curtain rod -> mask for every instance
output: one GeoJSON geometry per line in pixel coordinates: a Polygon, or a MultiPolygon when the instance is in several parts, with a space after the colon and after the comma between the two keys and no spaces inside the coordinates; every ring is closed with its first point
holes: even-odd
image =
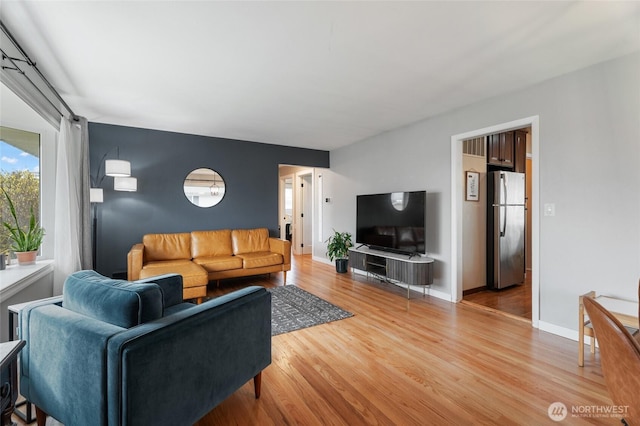
{"type": "Polygon", "coordinates": [[[6,27],[0,19],[0,26],[2,30],[23,57],[25,59],[13,58],[8,55],[2,50],[3,59],[7,59],[13,64],[14,68],[2,66],[3,69],[13,70],[17,71],[24,76],[35,89],[62,115],[56,106],[25,73],[25,72],[21,70],[15,62],[16,61],[24,62],[34,70],[38,76],[45,84],[57,99],[69,113],[71,117],[74,121],[79,121],[78,117],[40,71],[36,65],[36,63],[32,61],[24,50],[6,27]]]}

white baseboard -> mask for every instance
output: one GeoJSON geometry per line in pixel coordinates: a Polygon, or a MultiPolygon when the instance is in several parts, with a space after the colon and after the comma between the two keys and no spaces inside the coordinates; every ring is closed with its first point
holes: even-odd
{"type": "MultiPolygon", "coordinates": [[[[538,321],[537,328],[542,331],[548,332],[577,342],[578,340],[578,331],[542,321],[538,321]]],[[[441,291],[428,287],[426,289],[426,294],[449,302],[453,302],[450,293],[441,291]]],[[[312,259],[330,265],[334,265],[334,262],[329,261],[327,258],[317,256],[313,256],[312,259]]],[[[423,293],[423,286],[411,286],[411,290],[412,290],[418,293],[423,293]]],[[[353,273],[359,274],[365,276],[367,275],[366,271],[356,270],[358,269],[352,269],[353,273]]],[[[402,283],[391,283],[405,289],[407,288],[407,285],[402,283]]],[[[589,345],[589,339],[585,337],[585,345],[589,345]]]]}
{"type": "Polygon", "coordinates": [[[312,254],[312,259],[313,261],[317,261],[325,264],[334,265],[334,262],[331,261],[327,258],[319,256],[313,255],[312,254]]]}
{"type": "MultiPolygon", "coordinates": [[[[549,323],[542,321],[538,321],[538,327],[540,330],[548,332],[577,342],[578,340],[578,331],[576,330],[570,329],[563,327],[558,326],[554,324],[549,323]]],[[[587,341],[590,339],[584,339],[587,341]]]]}

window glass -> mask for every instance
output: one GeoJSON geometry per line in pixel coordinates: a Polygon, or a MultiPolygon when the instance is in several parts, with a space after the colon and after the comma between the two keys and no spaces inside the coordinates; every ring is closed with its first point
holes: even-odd
{"type": "Polygon", "coordinates": [[[292,188],[288,187],[286,188],[285,189],[285,212],[288,216],[292,215],[293,202],[293,193],[292,188]]]}
{"type": "MultiPolygon", "coordinates": [[[[24,228],[28,227],[31,208],[33,209],[36,219],[40,224],[40,134],[31,132],[0,126],[0,186],[5,189],[11,198],[17,213],[19,224],[24,228]]],[[[3,226],[0,232],[0,252],[8,251],[11,241],[7,230],[3,226]]],[[[2,194],[2,202],[0,202],[1,222],[12,221],[7,202],[2,194]]]]}

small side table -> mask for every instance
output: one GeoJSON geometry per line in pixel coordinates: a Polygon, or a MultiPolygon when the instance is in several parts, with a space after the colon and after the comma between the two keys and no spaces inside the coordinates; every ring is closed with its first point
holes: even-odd
{"type": "Polygon", "coordinates": [[[5,407],[1,413],[1,418],[0,422],[1,426],[12,426],[11,416],[14,410],[14,404],[17,397],[17,357],[22,348],[25,346],[26,342],[21,340],[16,340],[3,343],[0,343],[0,372],[8,371],[8,382],[4,383],[0,383],[0,407],[5,407]]]}

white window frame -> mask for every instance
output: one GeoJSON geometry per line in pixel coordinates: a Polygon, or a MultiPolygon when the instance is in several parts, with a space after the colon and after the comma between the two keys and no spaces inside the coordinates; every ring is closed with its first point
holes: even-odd
{"type": "MultiPolygon", "coordinates": [[[[39,134],[40,138],[40,212],[41,224],[46,233],[41,249],[39,259],[54,259],[55,219],[54,214],[56,167],[56,148],[58,131],[46,121],[34,110],[14,94],[7,96],[3,96],[2,107],[2,118],[0,118],[0,124],[5,127],[13,128],[39,134]],[[15,96],[19,102],[23,102],[24,107],[8,108],[6,103],[12,95],[15,96]],[[30,112],[25,112],[26,107],[30,112]]],[[[11,91],[5,85],[1,90],[11,91]]]]}

